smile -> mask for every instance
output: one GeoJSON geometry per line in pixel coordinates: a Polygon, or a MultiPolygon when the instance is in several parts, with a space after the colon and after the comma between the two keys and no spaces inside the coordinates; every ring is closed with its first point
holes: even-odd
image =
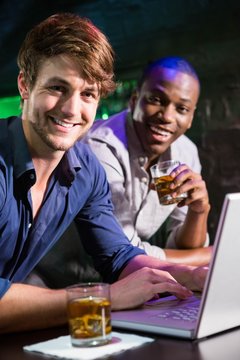
{"type": "Polygon", "coordinates": [[[76,125],[78,125],[78,123],[67,123],[60,120],[56,118],[52,118],[52,121],[57,124],[66,128],[71,128],[75,126],[76,125]]]}
{"type": "Polygon", "coordinates": [[[173,133],[167,130],[162,129],[157,126],[153,124],[150,124],[149,126],[151,131],[158,135],[160,135],[164,137],[167,137],[171,135],[173,133]]]}

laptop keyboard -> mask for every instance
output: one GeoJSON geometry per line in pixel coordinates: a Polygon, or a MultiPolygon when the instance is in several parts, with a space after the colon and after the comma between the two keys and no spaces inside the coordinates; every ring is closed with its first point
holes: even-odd
{"type": "Polygon", "coordinates": [[[199,307],[183,307],[181,308],[175,309],[171,309],[164,311],[161,310],[161,313],[157,314],[157,317],[164,319],[168,319],[185,321],[190,322],[195,322],[197,318],[199,307]]]}

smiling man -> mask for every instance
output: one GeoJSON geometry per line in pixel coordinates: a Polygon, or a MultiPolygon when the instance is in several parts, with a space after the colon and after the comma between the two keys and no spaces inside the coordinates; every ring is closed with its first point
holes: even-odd
{"type": "Polygon", "coordinates": [[[170,292],[180,298],[187,298],[191,293],[190,289],[202,289],[208,268],[175,265],[146,255],[144,251],[131,245],[114,216],[110,193],[105,172],[97,158],[81,139],[93,124],[99,100],[115,88],[113,77],[113,51],[105,35],[89,21],[73,14],[64,13],[51,16],[30,30],[23,42],[18,55],[19,74],[18,79],[18,86],[22,101],[22,115],[0,120],[0,143],[0,333],[61,325],[67,323],[65,289],[55,290],[26,284],[26,278],[39,261],[56,243],[72,221],[76,221],[85,248],[93,260],[104,281],[111,283],[111,302],[113,310],[138,306],[162,292],[170,292]]]}
{"type": "Polygon", "coordinates": [[[105,121],[97,121],[88,134],[86,141],[91,147],[105,168],[111,189],[115,213],[131,243],[145,250],[148,254],[162,259],[189,264],[207,264],[211,256],[211,247],[203,247],[208,243],[207,228],[207,220],[210,207],[206,186],[200,174],[201,168],[197,148],[184,134],[191,126],[199,95],[200,87],[198,76],[192,66],[184,59],[177,57],[167,57],[155,61],[145,68],[136,90],[131,97],[128,109],[111,117],[105,121]],[[149,169],[156,162],[170,159],[179,160],[182,164],[175,173],[175,183],[180,186],[178,192],[188,192],[188,197],[178,205],[160,205],[157,194],[151,186],[152,181],[149,169]]]}

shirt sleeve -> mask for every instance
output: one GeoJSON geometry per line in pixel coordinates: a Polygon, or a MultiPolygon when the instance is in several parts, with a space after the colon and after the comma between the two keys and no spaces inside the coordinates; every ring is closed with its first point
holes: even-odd
{"type": "Polygon", "coordinates": [[[82,238],[83,244],[88,254],[92,257],[95,268],[101,275],[104,281],[111,283],[117,280],[122,270],[133,257],[142,254],[146,254],[142,249],[132,246],[125,235],[119,222],[113,213],[113,205],[111,199],[111,195],[105,172],[98,160],[94,155],[89,163],[91,178],[85,179],[86,187],[90,186],[88,198],[84,206],[78,214],[75,220],[82,238]]]}
{"type": "Polygon", "coordinates": [[[166,259],[165,251],[158,246],[155,246],[146,241],[142,241],[138,234],[134,224],[134,217],[132,211],[132,199],[125,195],[131,193],[131,189],[127,189],[125,188],[133,185],[127,183],[123,168],[118,158],[109,145],[103,142],[92,139],[89,139],[89,144],[92,150],[96,155],[100,161],[105,170],[111,191],[112,199],[114,206],[114,214],[120,223],[125,234],[131,244],[145,251],[148,255],[153,256],[162,260],[166,259]]]}
{"type": "Polygon", "coordinates": [[[166,260],[166,256],[165,252],[161,247],[153,245],[146,241],[141,241],[140,237],[136,234],[131,240],[131,244],[135,246],[137,246],[145,251],[147,255],[149,255],[157,258],[161,260],[166,260]]]}
{"type": "MultiPolygon", "coordinates": [[[[128,183],[126,179],[125,169],[122,163],[128,162],[117,153],[118,149],[121,145],[116,144],[118,140],[117,137],[113,147],[107,143],[93,137],[87,140],[91,148],[98,158],[105,169],[112,193],[112,199],[114,206],[114,213],[121,225],[125,234],[131,243],[131,244],[144,250],[147,254],[158,258],[162,260],[166,259],[165,250],[159,246],[153,245],[146,240],[141,238],[139,235],[135,225],[135,217],[133,214],[132,209],[133,205],[132,200],[133,195],[131,195],[134,190],[131,183],[128,183]]],[[[186,207],[180,208],[176,207],[168,216],[165,248],[177,248],[176,243],[177,232],[184,222],[185,220],[188,208],[186,207]]],[[[181,158],[183,162],[185,162],[196,172],[201,173],[201,166],[196,146],[191,141],[184,139],[183,146],[177,146],[177,153],[173,153],[176,158],[181,158]]],[[[204,247],[209,245],[209,237],[207,233],[204,247]]],[[[159,219],[159,229],[162,224],[159,219]]]]}
{"type": "MultiPolygon", "coordinates": [[[[183,141],[177,148],[177,153],[174,146],[173,154],[175,157],[181,159],[181,162],[185,163],[195,172],[201,174],[201,165],[199,157],[198,150],[195,144],[193,144],[190,140],[183,136],[183,141]]],[[[180,228],[184,222],[187,214],[188,208],[189,207],[185,206],[180,208],[176,207],[170,215],[167,221],[167,229],[166,236],[167,240],[166,244],[166,248],[170,248],[177,249],[176,242],[177,234],[180,228]]],[[[207,232],[204,247],[209,246],[209,235],[207,232]]]]}
{"type": "Polygon", "coordinates": [[[2,298],[9,288],[11,284],[11,283],[8,279],[0,278],[0,298],[2,298]]]}
{"type": "MultiPolygon", "coordinates": [[[[167,240],[165,248],[178,249],[176,242],[175,240],[177,236],[177,234],[183,223],[185,219],[187,210],[187,207],[184,207],[180,208],[176,207],[167,220],[166,231],[166,238],[167,240]]],[[[204,244],[204,248],[205,247],[209,246],[210,241],[208,232],[206,235],[206,239],[204,244]]]]}

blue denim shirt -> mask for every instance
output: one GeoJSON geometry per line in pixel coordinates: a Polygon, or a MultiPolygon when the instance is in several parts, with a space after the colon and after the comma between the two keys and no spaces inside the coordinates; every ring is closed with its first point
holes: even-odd
{"type": "Polygon", "coordinates": [[[23,131],[21,118],[14,117],[0,120],[0,271],[0,296],[4,294],[12,282],[21,282],[60,237],[72,221],[75,219],[81,235],[82,240],[87,251],[92,257],[97,271],[99,271],[105,281],[114,282],[123,268],[131,258],[144,252],[130,244],[113,214],[113,208],[110,196],[109,188],[104,170],[97,159],[88,146],[79,141],[66,153],[51,177],[43,203],[38,215],[33,222],[31,195],[30,190],[36,180],[36,174],[23,131]]]}

